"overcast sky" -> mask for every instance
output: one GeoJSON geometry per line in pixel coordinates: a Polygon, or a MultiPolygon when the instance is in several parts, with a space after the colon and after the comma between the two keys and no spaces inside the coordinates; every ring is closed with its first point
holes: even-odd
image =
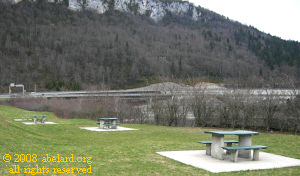
{"type": "Polygon", "coordinates": [[[220,14],[233,20],[239,21],[243,24],[254,26],[256,28],[261,31],[281,38],[287,40],[291,40],[300,41],[300,0],[187,0],[193,3],[197,6],[200,5],[200,6],[220,14]]]}

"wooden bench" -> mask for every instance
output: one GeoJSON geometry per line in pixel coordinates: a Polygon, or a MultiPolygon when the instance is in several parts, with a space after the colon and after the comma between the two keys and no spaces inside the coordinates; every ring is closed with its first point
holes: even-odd
{"type": "Polygon", "coordinates": [[[254,146],[242,146],[226,147],[222,147],[222,148],[231,152],[231,161],[236,162],[237,162],[238,150],[253,150],[253,160],[255,161],[259,160],[259,149],[266,149],[267,147],[268,146],[256,145],[254,146]]]}
{"type": "MultiPolygon", "coordinates": [[[[212,141],[198,141],[198,143],[205,144],[206,144],[206,155],[209,155],[210,157],[211,153],[211,147],[212,141]]],[[[233,143],[240,143],[238,141],[232,140],[227,140],[229,141],[225,141],[223,142],[227,144],[227,147],[231,147],[233,143]]],[[[229,153],[230,152],[226,153],[229,154],[229,153]]]]}

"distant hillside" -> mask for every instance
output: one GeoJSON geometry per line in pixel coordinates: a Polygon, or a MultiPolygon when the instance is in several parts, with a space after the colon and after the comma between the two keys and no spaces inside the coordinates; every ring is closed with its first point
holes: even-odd
{"type": "Polygon", "coordinates": [[[124,88],[134,85],[140,85],[164,79],[178,79],[183,80],[204,77],[208,79],[222,81],[237,80],[233,83],[243,86],[260,87],[264,86],[279,87],[284,87],[286,83],[278,84],[275,80],[281,82],[290,79],[299,81],[300,73],[300,46],[298,42],[285,40],[265,34],[252,27],[245,26],[198,6],[196,11],[201,14],[197,20],[193,20],[191,13],[183,13],[179,14],[173,13],[168,10],[160,21],[156,21],[147,14],[138,14],[109,9],[102,14],[89,10],[73,11],[68,9],[68,2],[56,4],[42,1],[33,2],[23,1],[16,4],[10,4],[0,3],[0,84],[3,93],[11,82],[24,84],[28,92],[32,91],[35,85],[41,90],[75,90],[98,86],[104,86],[110,88],[124,88]]]}

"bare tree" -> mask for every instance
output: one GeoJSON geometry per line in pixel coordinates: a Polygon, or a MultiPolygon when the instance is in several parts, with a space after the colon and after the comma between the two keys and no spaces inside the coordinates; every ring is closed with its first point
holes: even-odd
{"type": "Polygon", "coordinates": [[[198,126],[208,126],[208,124],[211,124],[211,120],[214,109],[212,103],[209,102],[209,98],[207,94],[206,95],[207,91],[205,89],[201,88],[199,89],[195,89],[194,93],[193,91],[193,96],[190,105],[195,117],[195,125],[198,126]]]}
{"type": "Polygon", "coordinates": [[[292,117],[292,120],[294,128],[294,133],[297,134],[300,127],[300,99],[299,95],[297,96],[296,97],[292,99],[287,101],[288,109],[288,115],[292,117]]]}
{"type": "Polygon", "coordinates": [[[274,92],[274,90],[268,89],[269,90],[265,90],[266,95],[261,95],[265,98],[260,102],[262,103],[261,105],[263,112],[264,126],[266,131],[269,131],[272,123],[273,123],[276,112],[277,112],[278,106],[277,104],[278,100],[274,92]]]}
{"type": "Polygon", "coordinates": [[[218,97],[221,101],[221,104],[219,108],[218,108],[220,116],[220,123],[224,126],[230,125],[232,129],[236,128],[237,125],[244,126],[245,122],[245,120],[243,114],[244,102],[244,98],[243,93],[236,89],[231,89],[233,90],[228,90],[218,97]],[[240,122],[242,123],[237,123],[240,122]]]}
{"type": "Polygon", "coordinates": [[[179,126],[186,126],[187,112],[188,114],[189,108],[188,99],[186,98],[182,98],[180,101],[179,112],[179,116],[178,114],[179,119],[179,123],[178,121],[179,126]]]}
{"type": "MultiPolygon", "coordinates": [[[[257,113],[258,111],[258,109],[256,103],[257,98],[256,97],[253,101],[249,101],[245,102],[245,104],[243,110],[243,118],[244,120],[241,126],[242,129],[246,128],[255,129],[257,125],[256,121],[258,117],[257,113]]],[[[252,98],[250,97],[248,96],[248,98],[252,98]]],[[[251,93],[250,95],[252,95],[251,93]]]]}
{"type": "Polygon", "coordinates": [[[256,106],[255,105],[257,100],[257,96],[255,96],[253,91],[247,90],[244,94],[241,98],[242,103],[243,101],[241,111],[242,111],[241,116],[241,122],[240,124],[242,129],[244,129],[248,127],[252,127],[254,126],[253,122],[254,123],[255,114],[256,110],[256,106]]]}
{"type": "Polygon", "coordinates": [[[229,103],[230,115],[231,127],[234,129],[236,126],[239,119],[240,119],[242,103],[240,100],[240,95],[234,88],[232,95],[229,100],[228,103],[229,103]]]}
{"type": "Polygon", "coordinates": [[[178,126],[179,110],[179,105],[180,107],[179,103],[178,96],[177,98],[174,94],[171,99],[166,101],[166,111],[165,109],[166,114],[166,118],[165,118],[167,126],[172,126],[173,122],[175,126],[178,126]]]}
{"type": "Polygon", "coordinates": [[[163,103],[160,101],[156,101],[151,104],[151,108],[154,114],[154,119],[155,125],[161,125],[163,122],[164,117],[165,113],[165,111],[163,107],[163,103]]]}
{"type": "Polygon", "coordinates": [[[218,97],[222,99],[221,100],[218,106],[217,107],[218,114],[220,127],[228,128],[228,124],[230,116],[230,110],[228,105],[225,101],[224,103],[225,99],[224,101],[225,96],[223,95],[222,97],[218,97]]]}

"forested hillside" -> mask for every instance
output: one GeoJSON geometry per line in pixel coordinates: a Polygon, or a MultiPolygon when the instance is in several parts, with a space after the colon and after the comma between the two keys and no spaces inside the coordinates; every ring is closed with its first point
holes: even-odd
{"type": "Polygon", "coordinates": [[[72,90],[87,89],[95,86],[115,89],[157,81],[161,79],[174,79],[183,80],[195,78],[205,78],[222,81],[235,80],[240,86],[257,87],[267,86],[276,88],[287,86],[283,83],[279,85],[276,81],[281,82],[287,78],[299,81],[300,73],[300,47],[299,42],[282,40],[259,31],[252,27],[245,26],[205,9],[201,8],[201,20],[195,22],[188,15],[179,17],[168,13],[161,22],[156,23],[146,16],[129,14],[111,10],[101,15],[91,11],[85,11],[77,12],[68,10],[66,3],[58,4],[39,1],[35,3],[24,1],[17,4],[10,4],[0,3],[0,87],[1,92],[7,91],[7,87],[11,82],[24,84],[28,92],[32,91],[35,85],[41,90],[72,90]]]}

